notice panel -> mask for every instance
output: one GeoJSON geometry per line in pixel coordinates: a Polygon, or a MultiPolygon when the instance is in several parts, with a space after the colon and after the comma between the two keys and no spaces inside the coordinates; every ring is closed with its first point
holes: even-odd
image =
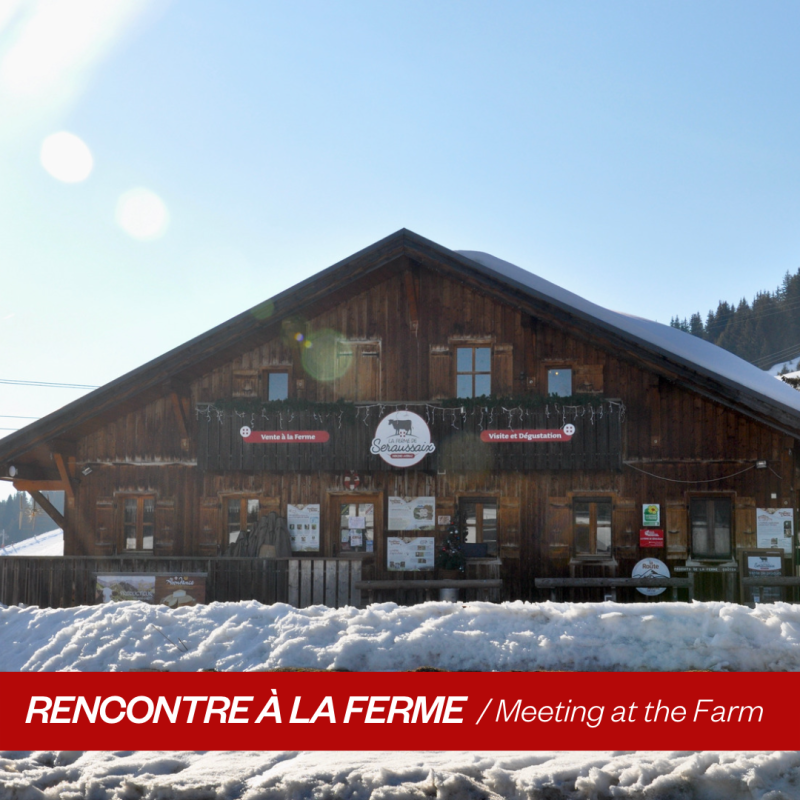
{"type": "Polygon", "coordinates": [[[435,497],[400,497],[394,496],[388,498],[388,530],[394,531],[435,530],[435,497]]]}
{"type": "Polygon", "coordinates": [[[434,566],[434,537],[387,537],[387,566],[389,571],[433,570],[434,566]]]}
{"type": "Polygon", "coordinates": [[[787,554],[791,554],[793,537],[793,508],[779,508],[771,509],[757,508],[757,547],[762,548],[781,548],[787,554]]]}

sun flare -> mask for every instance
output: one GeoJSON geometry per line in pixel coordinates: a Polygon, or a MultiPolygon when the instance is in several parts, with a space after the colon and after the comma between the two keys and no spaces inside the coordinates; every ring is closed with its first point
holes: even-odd
{"type": "Polygon", "coordinates": [[[40,155],[41,164],[50,175],[58,180],[69,183],[75,183],[83,181],[88,177],[92,170],[94,162],[90,149],[83,140],[73,134],[66,131],[61,131],[45,138],[42,144],[40,155]]]}

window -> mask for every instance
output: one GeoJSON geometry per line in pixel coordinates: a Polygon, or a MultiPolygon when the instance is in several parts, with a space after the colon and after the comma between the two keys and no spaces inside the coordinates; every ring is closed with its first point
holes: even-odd
{"type": "Polygon", "coordinates": [[[731,558],[731,503],[730,498],[716,498],[692,498],[690,502],[690,518],[692,542],[692,558],[731,558]]]}
{"type": "Polygon", "coordinates": [[[497,552],[497,501],[493,498],[462,498],[459,502],[459,510],[463,526],[466,530],[465,544],[486,544],[486,555],[495,556],[497,552]]]}
{"type": "Polygon", "coordinates": [[[257,498],[236,497],[226,499],[226,531],[228,544],[234,544],[238,539],[239,533],[254,528],[258,522],[260,505],[257,498]]]}
{"type": "Polygon", "coordinates": [[[287,371],[269,371],[264,373],[264,382],[266,390],[266,397],[267,401],[286,400],[289,396],[289,375],[287,371]]]}
{"type": "Polygon", "coordinates": [[[557,368],[548,370],[548,395],[552,395],[564,397],[568,397],[572,395],[572,368],[557,368]]]}
{"type": "Polygon", "coordinates": [[[573,500],[573,514],[574,548],[576,556],[594,556],[600,558],[612,558],[612,503],[609,498],[585,499],[573,500]]]}
{"type": "Polygon", "coordinates": [[[460,398],[478,397],[491,394],[491,347],[470,346],[456,348],[457,383],[456,388],[456,396],[460,398]]]}
{"type": "Polygon", "coordinates": [[[375,541],[375,504],[353,501],[341,501],[340,506],[340,522],[339,526],[340,536],[340,553],[374,553],[375,541]]]}
{"type": "Polygon", "coordinates": [[[135,496],[133,497],[125,497],[123,501],[123,527],[124,547],[125,551],[153,551],[154,547],[155,513],[155,496],[135,496]]]}

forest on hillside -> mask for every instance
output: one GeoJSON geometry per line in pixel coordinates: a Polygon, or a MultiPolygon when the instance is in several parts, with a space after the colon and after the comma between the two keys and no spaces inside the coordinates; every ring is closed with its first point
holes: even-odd
{"type": "MultiPolygon", "coordinates": [[[[38,534],[53,530],[58,527],[55,522],[36,505],[26,492],[13,494],[0,502],[0,546],[18,542],[38,534]]],[[[63,492],[46,492],[44,493],[57,509],[63,513],[63,492]]]]}
{"type": "Polygon", "coordinates": [[[676,317],[671,320],[671,325],[726,349],[764,369],[791,359],[800,354],[800,269],[793,275],[787,272],[780,286],[773,292],[766,291],[757,293],[751,304],[743,297],[737,305],[722,300],[715,311],[709,311],[704,321],[699,311],[693,314],[688,320],[676,317]]]}

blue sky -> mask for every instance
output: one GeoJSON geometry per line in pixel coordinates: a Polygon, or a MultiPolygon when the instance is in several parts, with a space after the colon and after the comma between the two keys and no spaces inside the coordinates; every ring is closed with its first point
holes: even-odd
{"type": "MultiPolygon", "coordinates": [[[[785,272],[800,268],[799,72],[796,33],[800,28],[800,5],[792,2],[361,2],[212,2],[208,0],[69,0],[69,20],[59,16],[58,2],[6,0],[0,16],[0,378],[101,385],[403,226],[451,248],[485,250],[522,266],[605,306],[664,321],[777,286],[785,272]],[[156,194],[170,213],[163,235],[146,241],[129,236],[114,217],[121,195],[138,186],[156,194]],[[79,136],[91,151],[94,166],[85,180],[67,184],[48,173],[39,161],[44,139],[63,130],[79,136]]],[[[79,396],[80,392],[0,385],[0,415],[40,416],[79,396]]],[[[23,420],[2,416],[0,427],[18,427],[23,420]]]]}

